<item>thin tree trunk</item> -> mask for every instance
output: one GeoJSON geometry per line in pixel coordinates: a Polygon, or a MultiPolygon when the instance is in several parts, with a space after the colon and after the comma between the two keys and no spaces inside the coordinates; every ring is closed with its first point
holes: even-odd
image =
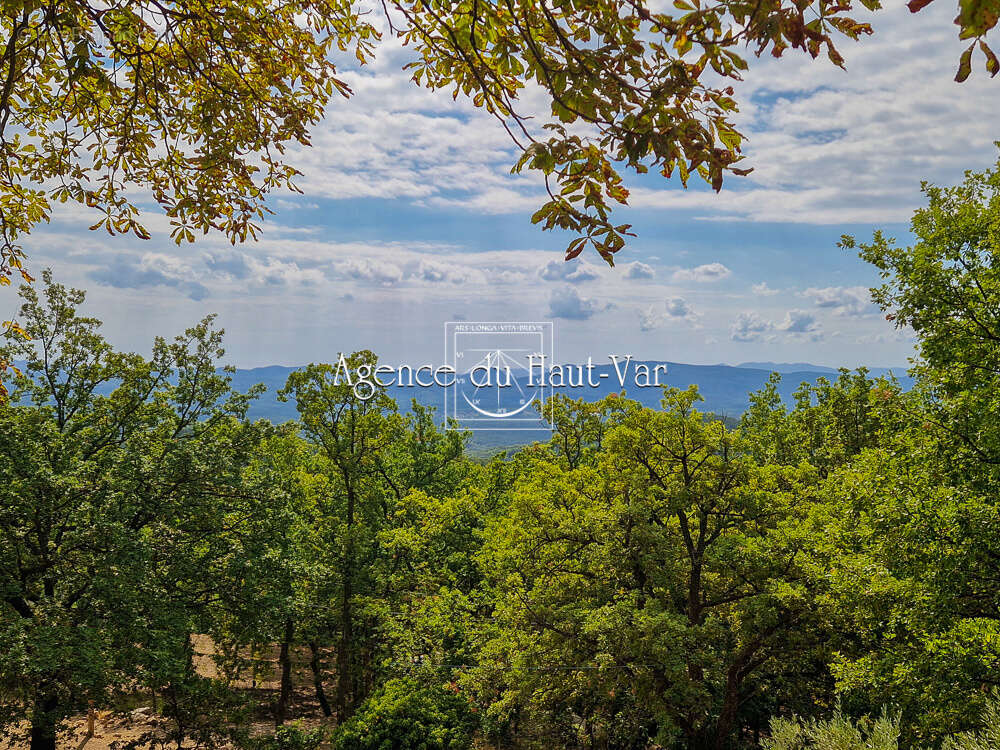
{"type": "Polygon", "coordinates": [[[736,723],[738,699],[736,696],[727,694],[715,729],[715,735],[714,750],[724,750],[730,746],[731,737],[736,723]]]}
{"type": "Polygon", "coordinates": [[[292,693],[291,664],[290,652],[294,635],[294,623],[290,618],[285,621],[284,635],[279,654],[280,676],[280,687],[278,700],[275,712],[275,724],[280,727],[286,720],[292,693]]]}
{"type": "Polygon", "coordinates": [[[313,675],[313,683],[316,697],[324,716],[329,717],[333,714],[325,693],[322,677],[322,668],[319,649],[316,642],[309,642],[311,653],[310,667],[313,675]]]}
{"type": "Polygon", "coordinates": [[[37,697],[34,704],[31,719],[30,750],[56,750],[56,734],[58,699],[53,696],[44,694],[37,697]]]}
{"type": "Polygon", "coordinates": [[[341,611],[341,639],[337,655],[337,714],[339,723],[345,721],[353,714],[354,700],[354,663],[352,651],[354,647],[352,603],[353,595],[354,541],[355,491],[348,480],[346,488],[347,492],[347,512],[346,516],[347,534],[343,563],[343,577],[341,611]]]}
{"type": "Polygon", "coordinates": [[[351,610],[352,588],[350,577],[345,575],[342,602],[341,640],[338,647],[337,658],[337,707],[338,721],[342,722],[350,718],[353,706],[353,682],[354,678],[352,653],[353,645],[353,619],[351,610]]]}

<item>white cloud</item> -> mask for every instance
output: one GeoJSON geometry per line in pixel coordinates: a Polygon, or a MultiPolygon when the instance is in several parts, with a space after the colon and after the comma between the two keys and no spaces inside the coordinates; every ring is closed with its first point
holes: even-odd
{"type": "Polygon", "coordinates": [[[655,271],[649,264],[637,261],[632,263],[622,264],[621,268],[623,269],[625,278],[630,279],[651,279],[655,277],[655,271]]]}
{"type": "Polygon", "coordinates": [[[334,273],[343,277],[362,281],[366,281],[388,286],[399,283],[404,277],[403,271],[397,264],[382,260],[374,260],[370,258],[360,257],[336,262],[333,266],[334,273]]]}
{"type": "Polygon", "coordinates": [[[228,252],[207,254],[203,256],[204,263],[215,276],[230,281],[240,282],[245,286],[313,286],[323,283],[326,275],[318,268],[304,267],[297,262],[273,257],[256,257],[244,252],[234,250],[228,252]]]}
{"type": "Polygon", "coordinates": [[[640,329],[646,331],[655,329],[672,320],[675,321],[684,320],[694,324],[701,317],[683,297],[670,297],[661,305],[654,305],[640,312],[640,329]]]}
{"type": "Polygon", "coordinates": [[[590,318],[596,313],[606,308],[606,306],[591,298],[582,297],[574,287],[565,287],[551,292],[549,303],[549,314],[554,317],[572,320],[585,320],[590,318]]]}
{"type": "Polygon", "coordinates": [[[658,310],[655,306],[653,306],[639,312],[639,327],[641,331],[648,331],[653,330],[661,326],[665,320],[665,316],[662,310],[658,310]]]}
{"type": "Polygon", "coordinates": [[[693,268],[681,269],[676,270],[672,276],[673,281],[678,282],[683,282],[690,281],[702,283],[717,281],[727,278],[731,275],[731,270],[721,263],[717,262],[707,264],[703,264],[693,268]]]}
{"type": "Polygon", "coordinates": [[[737,315],[730,329],[730,339],[737,342],[752,342],[761,341],[765,335],[774,330],[774,324],[766,320],[755,312],[742,312],[737,315]]]}
{"type": "Polygon", "coordinates": [[[809,335],[812,340],[820,340],[823,336],[820,326],[814,314],[801,310],[794,309],[787,312],[782,322],[776,326],[777,329],[790,334],[799,335],[809,335]]]}
{"type": "Polygon", "coordinates": [[[540,207],[547,200],[543,193],[532,191],[525,193],[504,187],[494,187],[479,193],[459,198],[453,197],[433,196],[424,201],[417,201],[418,205],[447,208],[461,208],[482,214],[493,215],[522,213],[529,214],[540,207]]]}
{"type": "Polygon", "coordinates": [[[307,202],[299,200],[292,200],[284,198],[277,198],[275,201],[275,206],[280,209],[289,211],[296,210],[316,210],[320,207],[314,202],[307,202]]]}
{"type": "Polygon", "coordinates": [[[762,283],[753,284],[751,288],[754,294],[760,296],[773,296],[779,294],[781,290],[770,288],[766,282],[760,282],[762,283]]]}
{"type": "Polygon", "coordinates": [[[692,317],[695,313],[689,303],[684,299],[680,297],[674,297],[666,300],[665,304],[667,315],[671,317],[680,318],[692,317]]]}
{"type": "Polygon", "coordinates": [[[423,258],[417,264],[416,268],[408,277],[433,284],[442,283],[456,285],[485,283],[485,276],[482,270],[452,263],[447,263],[431,259],[423,258]]]}
{"type": "Polygon", "coordinates": [[[551,260],[539,269],[539,278],[548,281],[562,281],[576,284],[598,279],[600,275],[600,269],[595,265],[583,260],[568,261],[560,260],[551,260]]]}
{"type": "Polygon", "coordinates": [[[196,279],[192,269],[178,258],[156,253],[146,253],[139,257],[120,254],[89,273],[89,278],[100,284],[121,289],[139,289],[151,287],[171,287],[177,289],[193,300],[201,300],[208,296],[208,289],[196,279]]]}
{"type": "Polygon", "coordinates": [[[865,334],[857,337],[856,343],[866,345],[887,345],[904,343],[909,344],[914,344],[917,340],[911,329],[906,329],[889,332],[865,334]]]}
{"type": "Polygon", "coordinates": [[[846,287],[839,286],[820,288],[811,287],[801,291],[800,296],[807,298],[817,307],[827,309],[839,316],[862,316],[876,313],[878,309],[871,301],[871,294],[867,287],[860,286],[846,287]]]}
{"type": "Polygon", "coordinates": [[[815,315],[807,311],[793,309],[787,311],[781,321],[776,323],[763,317],[758,312],[748,311],[739,313],[730,328],[730,340],[737,342],[775,341],[775,334],[780,333],[797,340],[821,341],[826,335],[815,315]]]}

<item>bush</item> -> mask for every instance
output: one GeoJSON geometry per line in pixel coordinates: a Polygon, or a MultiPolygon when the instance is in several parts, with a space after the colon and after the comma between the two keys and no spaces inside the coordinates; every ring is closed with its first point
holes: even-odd
{"type": "Polygon", "coordinates": [[[981,730],[974,732],[964,732],[946,739],[943,745],[943,750],[994,750],[1000,746],[1000,694],[994,693],[986,707],[981,719],[981,730]]]}
{"type": "Polygon", "coordinates": [[[162,701],[160,716],[168,720],[119,745],[121,750],[136,750],[140,748],[214,748],[226,745],[242,745],[251,715],[251,707],[245,696],[227,686],[224,681],[188,674],[177,679],[157,692],[162,701]]]}
{"type": "Polygon", "coordinates": [[[306,730],[293,723],[278,727],[274,734],[254,737],[247,744],[248,750],[316,750],[321,745],[325,738],[325,731],[322,727],[311,730],[306,730]]]}
{"type": "Polygon", "coordinates": [[[771,736],[762,743],[765,750],[899,750],[899,715],[883,716],[873,722],[863,721],[856,724],[838,710],[830,720],[772,719],[771,724],[771,736]]]}
{"type": "Polygon", "coordinates": [[[474,716],[465,698],[438,686],[429,687],[409,679],[396,679],[389,681],[365,701],[354,716],[338,729],[334,737],[333,750],[467,750],[471,745],[472,735],[476,725],[474,716]]]}
{"type": "MultiPolygon", "coordinates": [[[[762,743],[765,750],[899,750],[900,718],[898,714],[893,716],[885,715],[875,721],[863,720],[856,724],[842,714],[838,709],[830,720],[772,719],[771,724],[771,736],[762,743]]],[[[945,739],[941,750],[997,750],[1000,746],[1000,694],[994,694],[982,714],[979,731],[962,732],[945,739]]]]}

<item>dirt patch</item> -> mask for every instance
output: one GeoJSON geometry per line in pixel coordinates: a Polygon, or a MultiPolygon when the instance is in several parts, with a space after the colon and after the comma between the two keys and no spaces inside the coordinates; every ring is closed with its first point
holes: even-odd
{"type": "MultiPolygon", "coordinates": [[[[205,635],[197,635],[192,638],[195,671],[203,677],[230,679],[230,685],[245,694],[259,719],[250,724],[252,734],[271,734],[275,723],[267,718],[279,691],[278,646],[269,644],[257,649],[239,653],[241,664],[237,671],[228,675],[222,673],[215,657],[217,650],[211,638],[205,635]]],[[[151,696],[138,697],[139,706],[119,713],[103,710],[93,712],[94,734],[88,737],[89,720],[86,713],[74,716],[65,722],[57,740],[57,750],[115,750],[123,745],[162,731],[164,720],[153,713],[151,696]]],[[[307,647],[294,648],[291,653],[293,691],[290,708],[290,720],[307,730],[322,726],[332,730],[334,722],[323,715],[315,695],[312,670],[309,666],[311,653],[307,647]]],[[[25,740],[10,741],[0,736],[0,749],[27,750],[29,744],[25,740]]],[[[328,691],[332,690],[332,676],[325,672],[324,679],[328,691]]],[[[26,737],[28,727],[22,726],[15,734],[26,737]]],[[[324,654],[324,662],[328,663],[331,654],[324,654]]]]}

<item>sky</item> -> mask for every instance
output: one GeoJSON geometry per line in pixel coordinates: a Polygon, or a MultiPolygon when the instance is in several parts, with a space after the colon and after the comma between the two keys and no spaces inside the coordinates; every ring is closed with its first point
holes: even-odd
{"type": "MultiPolygon", "coordinates": [[[[310,148],[290,152],[303,194],[276,194],[260,241],[231,246],[221,235],[178,248],[169,241],[167,219],[150,212],[144,219],[154,238],[147,241],[86,231],[96,219],[83,207],[64,205],[26,240],[30,270],[53,267],[57,281],[89,291],[85,311],[105,321],[104,334],[120,349],[148,352],[154,335],[172,336],[212,312],[227,331],[227,362],[243,367],[336,360],[338,352],[370,348],[388,363],[440,361],[445,321],[553,321],[556,359],[573,363],[612,354],[695,364],[805,361],[828,366],[900,366],[914,353],[911,332],[895,329],[869,301],[868,287],[879,283],[876,271],[836,243],[845,232],[866,240],[877,227],[906,243],[911,212],[923,204],[919,183],[955,184],[966,169],[985,169],[997,160],[999,80],[991,81],[980,67],[964,85],[952,81],[963,46],[956,38],[954,3],[939,0],[915,16],[894,0],[890,8],[868,16],[877,33],[859,43],[842,42],[847,71],[801,54],[755,60],[736,90],[751,176],[728,178],[720,195],[693,183],[687,190],[659,178],[627,176],[631,204],[614,215],[637,232],[611,269],[594,253],[565,264],[562,253],[571,236],[532,227],[529,216],[543,202],[537,177],[509,175],[516,154],[498,123],[462,99],[418,89],[401,68],[410,56],[392,40],[383,41],[373,66],[341,72],[357,95],[331,103],[310,148]]],[[[17,302],[10,291],[0,291],[0,318],[12,317],[17,302]]],[[[526,107],[542,107],[536,93],[528,92],[526,107]]]]}

